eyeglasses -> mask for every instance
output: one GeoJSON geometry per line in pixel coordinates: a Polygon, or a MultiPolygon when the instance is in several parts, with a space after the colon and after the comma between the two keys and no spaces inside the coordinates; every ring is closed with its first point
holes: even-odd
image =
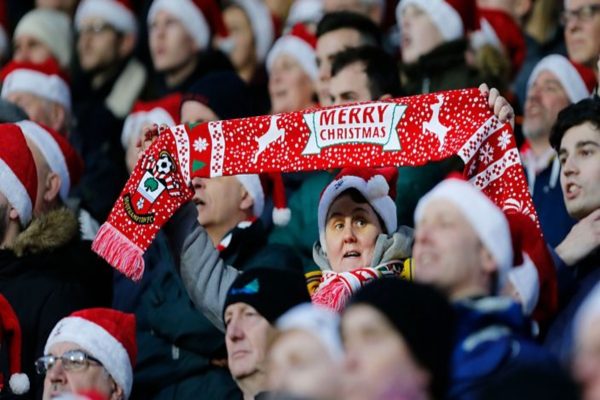
{"type": "Polygon", "coordinates": [[[102,366],[102,364],[99,360],[80,350],[66,351],[61,357],[50,355],[42,356],[35,361],[36,372],[40,375],[44,375],[55,365],[58,360],[62,361],[63,368],[67,371],[80,371],[85,369],[92,363],[95,365],[102,366]]]}
{"type": "Polygon", "coordinates": [[[583,6],[577,9],[571,10],[566,10],[561,13],[560,21],[563,26],[566,26],[569,22],[574,21],[588,22],[592,20],[592,19],[599,10],[600,12],[600,4],[591,4],[589,5],[583,6]]]}

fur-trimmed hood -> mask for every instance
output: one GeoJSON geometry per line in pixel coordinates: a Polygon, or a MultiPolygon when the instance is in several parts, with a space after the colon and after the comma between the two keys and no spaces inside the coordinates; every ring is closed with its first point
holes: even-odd
{"type": "Polygon", "coordinates": [[[79,223],[75,214],[67,208],[62,208],[50,211],[44,215],[34,218],[28,227],[18,235],[12,248],[13,252],[19,257],[28,254],[36,254],[55,249],[65,245],[77,237],[80,233],[79,223]]]}

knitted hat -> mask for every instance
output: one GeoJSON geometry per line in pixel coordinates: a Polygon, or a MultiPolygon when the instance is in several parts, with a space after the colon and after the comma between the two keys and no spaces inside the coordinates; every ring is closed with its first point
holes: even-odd
{"type": "Polygon", "coordinates": [[[396,9],[396,15],[397,21],[401,21],[401,16],[404,10],[407,6],[412,5],[420,9],[428,15],[443,37],[447,41],[452,41],[464,37],[466,33],[476,30],[479,26],[476,2],[475,0],[401,0],[396,9]]]}
{"type": "Polygon", "coordinates": [[[213,34],[217,36],[226,37],[228,33],[222,17],[221,11],[215,0],[154,0],[149,10],[147,21],[148,25],[151,25],[159,11],[164,11],[174,16],[179,20],[188,32],[200,50],[210,47],[210,41],[213,34]]]}
{"type": "Polygon", "coordinates": [[[262,215],[264,209],[265,199],[266,195],[271,195],[273,202],[273,222],[277,225],[282,226],[287,225],[291,217],[291,212],[287,206],[287,202],[283,180],[280,173],[265,173],[260,176],[256,174],[251,174],[235,175],[235,176],[253,199],[253,215],[258,218],[262,215]]]}
{"type": "Polygon", "coordinates": [[[21,130],[16,124],[0,124],[0,136],[2,139],[2,146],[0,146],[0,192],[7,198],[9,202],[18,212],[20,221],[22,226],[26,226],[31,219],[33,205],[37,196],[37,174],[34,159],[21,130]]]}
{"type": "Polygon", "coordinates": [[[339,314],[328,308],[310,303],[304,303],[294,307],[277,319],[276,326],[279,330],[283,332],[291,330],[300,330],[308,332],[318,338],[330,354],[335,361],[342,361],[344,354],[339,331],[340,327],[340,319],[339,314]]]}
{"type": "Polygon", "coordinates": [[[209,108],[222,120],[248,117],[253,115],[252,97],[247,85],[234,71],[219,71],[207,74],[190,86],[183,95],[182,104],[188,100],[200,102],[209,108]]]}
{"type": "Polygon", "coordinates": [[[53,329],[49,336],[43,352],[48,355],[50,349],[54,344],[62,342],[71,342],[76,344],[92,356],[98,359],[114,380],[123,389],[126,399],[130,396],[133,380],[133,368],[136,360],[137,348],[135,332],[136,321],[134,315],[106,308],[91,308],[74,312],[69,316],[60,320],[53,329]]]}
{"type": "Polygon", "coordinates": [[[270,48],[274,41],[278,30],[274,15],[270,11],[266,4],[261,0],[234,0],[233,3],[242,9],[246,15],[250,23],[254,38],[255,43],[257,60],[259,63],[264,61],[270,48]]]}
{"type": "Polygon", "coordinates": [[[180,105],[182,97],[180,93],[175,93],[154,101],[144,102],[139,101],[134,104],[132,111],[125,119],[121,135],[121,142],[124,148],[127,148],[132,137],[141,133],[141,129],[146,125],[155,124],[173,126],[177,124],[180,120],[180,105]]]}
{"type": "Polygon", "coordinates": [[[528,80],[528,91],[542,71],[548,71],[554,74],[561,84],[571,102],[575,103],[585,98],[589,98],[596,83],[596,78],[592,70],[571,61],[562,55],[552,54],[539,61],[533,70],[528,80]]]}
{"type": "Polygon", "coordinates": [[[310,303],[310,297],[304,275],[300,272],[294,270],[264,267],[253,267],[241,273],[228,290],[223,310],[223,314],[228,306],[235,303],[244,303],[251,306],[270,323],[274,323],[277,318],[296,305],[303,303],[310,303]]]}
{"type": "Polygon", "coordinates": [[[306,73],[312,80],[316,80],[318,76],[318,68],[316,62],[315,48],[316,44],[316,37],[308,31],[304,25],[300,24],[294,26],[290,32],[277,40],[268,54],[266,64],[267,69],[270,74],[275,60],[281,55],[285,54],[294,58],[306,73]]]}
{"type": "Polygon", "coordinates": [[[430,203],[435,200],[441,200],[451,203],[458,208],[474,230],[484,246],[491,254],[497,263],[498,277],[498,289],[504,287],[507,276],[513,264],[513,250],[509,225],[505,215],[487,196],[468,182],[458,178],[453,177],[444,180],[421,198],[416,207],[414,221],[418,225],[422,218],[425,210],[430,203]]]}
{"type": "Polygon", "coordinates": [[[397,210],[395,202],[396,192],[396,183],[398,176],[397,168],[346,168],[340,171],[333,181],[325,188],[321,195],[318,208],[318,223],[320,243],[322,248],[326,251],[325,229],[329,208],[339,195],[349,189],[356,189],[362,194],[383,222],[387,233],[391,234],[397,230],[397,210]]]}
{"type": "Polygon", "coordinates": [[[510,227],[514,252],[514,266],[508,274],[508,278],[522,298],[524,314],[532,316],[537,322],[548,322],[555,314],[558,308],[558,289],[556,271],[552,258],[548,250],[545,240],[541,237],[535,222],[521,213],[510,212],[505,215],[510,227]]]}
{"type": "Polygon", "coordinates": [[[292,28],[294,25],[299,24],[311,23],[318,24],[324,15],[323,4],[323,0],[295,0],[290,8],[285,24],[286,28],[292,28]]]}
{"type": "MultiPolygon", "coordinates": [[[[4,296],[0,295],[0,338],[4,345],[8,345],[9,370],[11,375],[9,379],[9,384],[11,391],[15,394],[23,394],[29,391],[30,385],[27,375],[21,372],[21,351],[22,339],[20,323],[13,309],[4,296]]],[[[0,394],[2,392],[4,381],[0,375],[0,394]]]]}
{"type": "Polygon", "coordinates": [[[480,29],[470,35],[470,42],[473,48],[477,49],[486,44],[489,44],[503,52],[509,57],[511,64],[511,72],[514,76],[520,69],[525,58],[526,48],[523,32],[511,15],[501,10],[491,9],[479,9],[480,21],[480,29]]]}
{"type": "Polygon", "coordinates": [[[62,73],[56,61],[52,59],[49,59],[40,64],[35,64],[28,62],[20,62],[12,61],[3,68],[0,75],[3,81],[0,96],[5,99],[10,93],[17,92],[27,92],[46,99],[60,104],[68,110],[71,110],[71,95],[67,79],[62,73]]]}
{"type": "Polygon", "coordinates": [[[63,69],[68,70],[72,58],[73,38],[70,18],[65,13],[51,9],[37,8],[24,15],[19,21],[14,31],[13,40],[22,35],[28,35],[35,38],[48,47],[63,69]]]}
{"type": "Polygon", "coordinates": [[[374,308],[383,314],[406,342],[411,353],[418,362],[422,366],[431,374],[431,387],[433,398],[441,398],[445,396],[450,374],[450,359],[453,347],[455,320],[454,310],[445,297],[429,286],[394,278],[385,278],[372,281],[359,290],[350,300],[345,310],[351,309],[355,305],[365,304],[374,308]]]}
{"type": "Polygon", "coordinates": [[[83,0],[80,3],[75,14],[75,25],[78,31],[81,29],[83,20],[95,17],[100,18],[113,26],[118,32],[137,34],[137,20],[129,0],[83,0]]]}
{"type": "Polygon", "coordinates": [[[63,201],[66,201],[71,188],[77,185],[83,173],[83,161],[72,146],[67,139],[52,129],[28,120],[17,122],[26,138],[33,142],[42,154],[52,171],[60,176],[61,180],[60,196],[63,201]]]}

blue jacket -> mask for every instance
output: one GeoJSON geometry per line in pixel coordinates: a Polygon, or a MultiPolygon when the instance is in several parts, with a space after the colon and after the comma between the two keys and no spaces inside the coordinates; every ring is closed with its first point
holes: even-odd
{"type": "Polygon", "coordinates": [[[532,324],[522,313],[521,307],[510,298],[492,297],[483,298],[462,300],[454,304],[457,314],[457,325],[456,342],[452,357],[452,367],[449,399],[478,399],[483,389],[490,383],[517,368],[529,365],[536,365],[542,368],[560,368],[557,360],[546,350],[536,344],[531,338],[532,324]]]}

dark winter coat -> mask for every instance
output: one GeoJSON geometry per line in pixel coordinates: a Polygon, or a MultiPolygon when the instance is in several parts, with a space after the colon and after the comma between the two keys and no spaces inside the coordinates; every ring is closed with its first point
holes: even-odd
{"type": "MultiPolygon", "coordinates": [[[[57,210],[35,220],[19,236],[13,250],[0,250],[0,293],[5,296],[14,309],[21,325],[22,333],[21,366],[33,385],[30,392],[22,398],[40,399],[43,391],[43,377],[35,374],[34,361],[42,355],[48,335],[59,320],[77,310],[93,307],[110,307],[112,299],[112,268],[91,251],[91,242],[80,241],[77,220],[70,211],[57,210]]],[[[3,347],[1,353],[6,351],[3,347]]]]}

